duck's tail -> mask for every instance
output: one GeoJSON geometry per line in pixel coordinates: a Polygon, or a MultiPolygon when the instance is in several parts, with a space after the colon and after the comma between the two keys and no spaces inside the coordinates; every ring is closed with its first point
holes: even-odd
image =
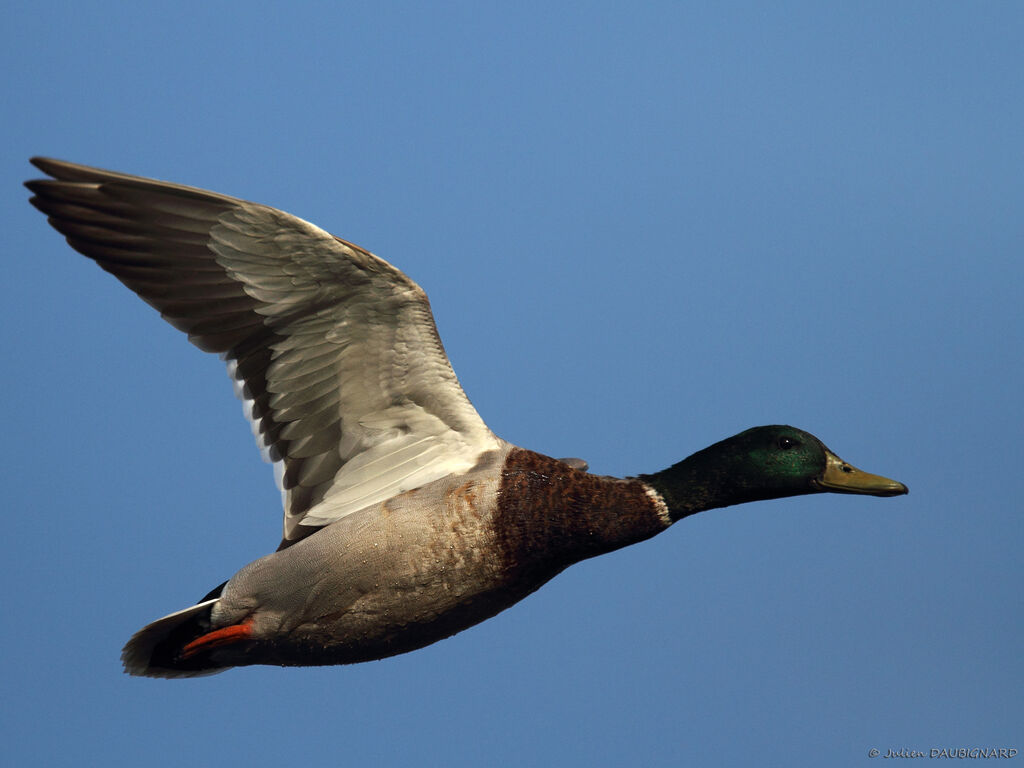
{"type": "Polygon", "coordinates": [[[135,633],[122,650],[121,657],[126,674],[159,678],[194,677],[215,674],[231,667],[213,662],[208,651],[214,647],[225,643],[244,633],[248,625],[213,629],[210,612],[220,599],[221,585],[197,604],[154,621],[135,633]]]}

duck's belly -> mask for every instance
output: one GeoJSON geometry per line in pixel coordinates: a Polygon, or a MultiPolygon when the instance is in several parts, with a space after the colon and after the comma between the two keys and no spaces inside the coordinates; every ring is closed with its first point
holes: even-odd
{"type": "Polygon", "coordinates": [[[253,614],[255,643],[245,648],[225,649],[224,663],[301,665],[350,663],[376,659],[420,648],[489,618],[541,586],[562,568],[546,567],[525,573],[502,558],[493,525],[500,473],[480,473],[438,482],[343,519],[291,547],[248,565],[228,584],[214,615],[215,624],[228,623],[253,614]]]}

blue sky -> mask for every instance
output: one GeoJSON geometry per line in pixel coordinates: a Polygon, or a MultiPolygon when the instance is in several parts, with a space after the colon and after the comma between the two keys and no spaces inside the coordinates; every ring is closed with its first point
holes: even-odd
{"type": "Polygon", "coordinates": [[[1017,3],[299,3],[291,9],[258,3],[14,3],[5,6],[0,34],[3,103],[0,210],[6,235],[6,508],[3,685],[9,705],[0,732],[10,765],[447,765],[864,765],[870,748],[1024,747],[1021,455],[1024,244],[1024,7],[1017,3]],[[689,518],[654,540],[574,567],[499,617],[425,650],[381,662],[325,669],[248,668],[194,681],[135,680],[120,673],[119,647],[141,624],[188,604],[279,541],[280,503],[219,360],[199,353],[117,282],[69,249],[26,202],[29,155],[44,154],[213,189],[289,210],[392,261],[426,289],[455,369],[475,406],[499,436],[547,454],[585,456],[596,473],[650,473],[750,425],[787,422],[814,432],[848,462],[907,482],[912,494],[897,500],[819,495],[730,508],[689,518]]]}

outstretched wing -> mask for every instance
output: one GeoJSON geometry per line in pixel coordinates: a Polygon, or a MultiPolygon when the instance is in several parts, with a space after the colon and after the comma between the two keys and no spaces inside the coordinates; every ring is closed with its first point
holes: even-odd
{"type": "Polygon", "coordinates": [[[460,387],[439,338],[426,295],[421,288],[389,263],[300,219],[273,208],[193,188],[36,157],[31,162],[54,179],[28,181],[33,203],[76,250],[92,259],[154,307],[200,349],[223,355],[250,408],[261,446],[277,462],[284,499],[284,545],[354,511],[474,465],[482,453],[499,445],[460,387]]]}

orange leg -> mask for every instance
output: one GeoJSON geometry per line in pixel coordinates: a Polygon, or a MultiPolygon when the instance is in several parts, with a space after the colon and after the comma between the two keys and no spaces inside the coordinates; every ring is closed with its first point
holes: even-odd
{"type": "Polygon", "coordinates": [[[240,623],[212,631],[197,638],[184,646],[181,654],[181,658],[189,658],[200,651],[246,639],[252,636],[253,616],[240,623]]]}

